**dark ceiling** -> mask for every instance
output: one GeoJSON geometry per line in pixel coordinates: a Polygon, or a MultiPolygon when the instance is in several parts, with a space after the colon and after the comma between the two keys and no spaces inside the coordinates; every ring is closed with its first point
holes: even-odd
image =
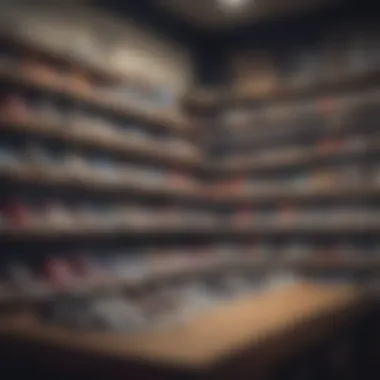
{"type": "MultiPolygon", "coordinates": [[[[288,44],[294,40],[309,38],[317,31],[348,19],[366,17],[378,17],[378,5],[372,0],[332,0],[331,4],[308,12],[299,12],[295,11],[267,18],[250,22],[237,23],[221,28],[209,28],[202,23],[196,23],[190,18],[160,5],[161,0],[144,0],[134,1],[112,0],[92,0],[92,2],[121,16],[130,18],[159,34],[185,45],[192,51],[199,68],[199,77],[212,82],[218,81],[218,72],[217,68],[229,50],[238,46],[245,45],[276,44],[282,46],[288,44]]],[[[185,2],[195,0],[175,0],[176,3],[185,2]]],[[[282,3],[287,0],[275,0],[282,3]]],[[[311,0],[302,0],[306,2],[311,0]]]]}
{"type": "Polygon", "coordinates": [[[155,29],[155,32],[160,33],[187,44],[195,42],[199,42],[203,35],[202,30],[194,26],[159,6],[157,2],[152,0],[127,1],[119,0],[93,0],[92,2],[104,8],[107,8],[122,16],[126,16],[138,22],[151,29],[155,29]]]}
{"type": "Polygon", "coordinates": [[[372,10],[377,1],[371,0],[246,0],[259,4],[267,3],[272,5],[262,10],[264,17],[250,17],[250,14],[254,14],[253,10],[245,12],[249,15],[242,19],[220,14],[214,18],[202,16],[205,9],[212,13],[212,5],[218,0],[144,0],[134,1],[112,0],[90,0],[91,2],[133,19],[153,29],[158,33],[162,33],[183,42],[199,41],[206,38],[212,38],[236,34],[240,31],[246,32],[258,28],[286,24],[294,28],[297,24],[322,22],[344,18],[350,14],[357,14],[372,10]],[[275,11],[283,9],[281,5],[275,4],[292,4],[287,12],[275,11]],[[216,19],[224,20],[214,25],[216,19]],[[191,7],[183,4],[198,4],[191,7]],[[301,4],[314,4],[307,6],[301,6],[301,4]],[[194,17],[202,21],[197,22],[194,17]],[[188,13],[197,14],[192,16],[188,13]]]}
{"type": "Polygon", "coordinates": [[[187,22],[204,29],[224,29],[272,19],[285,17],[289,15],[300,14],[333,7],[338,3],[344,0],[261,0],[193,0],[189,1],[171,0],[155,0],[155,2],[165,10],[187,22]]]}

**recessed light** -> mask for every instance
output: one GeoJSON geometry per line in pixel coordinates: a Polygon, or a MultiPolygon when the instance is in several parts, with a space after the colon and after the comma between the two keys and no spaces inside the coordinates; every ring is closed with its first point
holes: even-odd
{"type": "Polygon", "coordinates": [[[250,1],[248,0],[217,0],[217,6],[222,9],[228,11],[240,10],[250,1]]]}

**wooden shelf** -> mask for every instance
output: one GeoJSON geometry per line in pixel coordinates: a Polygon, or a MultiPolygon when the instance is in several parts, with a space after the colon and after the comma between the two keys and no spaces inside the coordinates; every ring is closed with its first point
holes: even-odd
{"type": "Polygon", "coordinates": [[[47,121],[42,119],[32,118],[29,120],[17,120],[3,117],[0,121],[2,125],[2,130],[9,131],[14,131],[24,133],[31,133],[39,136],[53,138],[70,143],[91,146],[112,152],[128,155],[134,155],[152,160],[170,164],[176,166],[183,166],[191,168],[199,168],[201,165],[201,156],[196,154],[190,155],[182,155],[178,152],[171,152],[169,147],[161,146],[158,144],[135,140],[128,137],[128,134],[123,134],[116,132],[112,134],[102,135],[91,133],[90,129],[85,132],[79,132],[74,126],[70,128],[64,125],[47,121]]]}
{"type": "Polygon", "coordinates": [[[128,104],[125,102],[116,103],[112,101],[108,101],[106,96],[101,94],[96,94],[96,88],[88,92],[79,92],[75,89],[68,86],[59,86],[30,78],[21,71],[13,68],[11,69],[0,69],[0,81],[28,88],[31,88],[61,96],[73,101],[82,103],[119,116],[128,119],[133,119],[147,124],[151,126],[178,133],[187,133],[192,130],[186,120],[176,116],[167,111],[160,111],[136,104],[128,104]]]}
{"type": "MultiPolygon", "coordinates": [[[[318,258],[312,259],[299,260],[294,262],[294,267],[301,270],[322,271],[324,272],[329,270],[340,271],[350,271],[358,272],[356,271],[374,272],[378,273],[380,270],[380,255],[379,258],[353,258],[319,259],[318,258]]],[[[358,251],[357,256],[360,257],[360,253],[358,251]]]]}
{"type": "MultiPolygon", "coordinates": [[[[339,258],[317,258],[324,252],[315,252],[311,257],[302,259],[289,258],[287,253],[283,256],[280,252],[278,258],[270,258],[258,257],[253,254],[247,253],[243,256],[237,258],[237,259],[229,261],[223,265],[228,268],[238,267],[242,269],[254,269],[252,268],[278,271],[279,270],[288,270],[298,272],[306,269],[317,270],[328,270],[332,269],[340,271],[371,271],[376,272],[380,271],[380,256],[377,258],[372,257],[366,258],[343,257],[339,258]]],[[[357,252],[356,255],[360,257],[365,253],[363,252],[357,252]]]]}
{"type": "Polygon", "coordinates": [[[107,68],[79,57],[75,53],[71,53],[67,51],[58,50],[53,47],[33,40],[26,35],[22,36],[15,33],[9,33],[1,35],[1,42],[15,48],[20,52],[24,52],[28,54],[37,55],[49,61],[53,61],[61,65],[63,65],[84,71],[90,76],[107,83],[116,83],[121,81],[122,77],[111,70],[107,68]]]}
{"type": "Polygon", "coordinates": [[[380,225],[375,223],[369,224],[364,224],[359,222],[354,223],[338,224],[309,225],[301,224],[285,225],[275,224],[271,225],[235,226],[226,227],[211,226],[189,225],[178,226],[178,224],[156,227],[138,227],[134,226],[114,228],[110,227],[97,227],[77,229],[73,228],[27,228],[23,229],[15,228],[1,228],[0,235],[16,238],[24,238],[44,237],[49,238],[73,236],[79,236],[105,234],[131,234],[135,235],[140,234],[187,234],[191,235],[218,234],[230,234],[234,235],[247,234],[327,234],[346,233],[380,233],[380,225]]]}
{"type": "Polygon", "coordinates": [[[380,198],[380,183],[378,187],[370,183],[367,187],[365,184],[354,184],[348,185],[348,183],[345,187],[341,186],[322,187],[320,188],[316,187],[294,188],[286,188],[279,190],[273,190],[273,187],[259,192],[252,191],[249,195],[240,194],[222,195],[212,197],[218,204],[243,205],[266,203],[273,203],[285,201],[297,202],[325,200],[341,200],[358,199],[374,197],[380,198]]]}
{"type": "Polygon", "coordinates": [[[182,223],[169,223],[161,222],[154,226],[144,225],[139,226],[134,224],[121,226],[117,225],[110,226],[102,225],[80,226],[76,225],[64,226],[56,226],[52,225],[23,227],[0,227],[0,236],[4,239],[20,241],[30,241],[36,239],[40,240],[61,239],[80,237],[103,236],[125,235],[136,236],[140,236],[144,238],[149,235],[188,235],[195,235],[215,232],[215,227],[211,226],[203,226],[197,222],[193,224],[184,222],[182,223]]]}
{"type": "MultiPolygon", "coordinates": [[[[251,360],[249,368],[252,378],[258,378],[278,364],[292,352],[304,352],[305,348],[319,342],[321,338],[326,338],[341,325],[353,320],[359,311],[367,310],[367,297],[355,288],[346,286],[316,285],[305,283],[263,291],[262,293],[243,297],[211,309],[179,326],[133,334],[113,334],[99,332],[95,333],[71,330],[67,328],[43,324],[30,314],[22,314],[10,317],[2,317],[0,335],[8,347],[18,347],[18,362],[23,363],[33,349],[33,363],[48,365],[59,357],[61,363],[63,351],[68,364],[69,356],[77,358],[74,368],[83,370],[84,358],[93,358],[91,366],[87,366],[87,370],[98,371],[97,364],[104,369],[104,361],[108,360],[109,365],[118,362],[119,379],[129,372],[132,360],[150,364],[149,368],[179,370],[198,375],[204,370],[204,376],[213,374],[212,378],[218,378],[217,373],[225,373],[231,360],[248,355],[251,360]]],[[[5,356],[10,351],[4,349],[1,356],[5,356]]],[[[157,372],[151,374],[152,378],[157,378],[157,372]]],[[[232,365],[231,372],[237,368],[232,365]]]]}
{"type": "Polygon", "coordinates": [[[156,185],[129,180],[114,182],[108,181],[104,179],[100,179],[98,175],[89,175],[85,176],[81,174],[68,173],[63,170],[58,170],[53,167],[40,167],[24,165],[22,167],[5,169],[0,169],[0,179],[4,180],[8,180],[25,183],[34,183],[39,185],[62,186],[69,186],[82,189],[93,192],[124,192],[135,193],[142,196],[161,197],[170,197],[184,199],[202,200],[203,198],[198,188],[171,187],[168,185],[156,185]]]}
{"type": "Polygon", "coordinates": [[[365,224],[358,221],[354,223],[337,223],[331,224],[327,223],[321,224],[306,224],[301,222],[285,225],[286,224],[260,225],[234,226],[227,228],[221,229],[220,233],[235,235],[285,235],[289,234],[302,235],[304,234],[309,235],[324,235],[347,234],[357,234],[361,235],[372,234],[376,234],[380,232],[380,225],[377,223],[365,224]]]}
{"type": "Polygon", "coordinates": [[[289,234],[302,235],[324,235],[347,234],[375,234],[380,233],[380,224],[375,222],[371,223],[364,223],[359,220],[348,223],[341,222],[329,223],[325,222],[315,223],[296,222],[287,224],[282,223],[264,224],[266,225],[254,224],[233,224],[227,225],[223,223],[211,225],[207,224],[182,222],[184,223],[167,224],[161,223],[156,226],[130,224],[121,226],[111,225],[93,225],[79,228],[75,225],[67,226],[60,226],[56,225],[29,227],[8,227],[4,226],[0,228],[0,237],[18,241],[38,239],[61,239],[71,237],[102,236],[125,235],[145,237],[147,235],[159,235],[176,236],[180,235],[197,236],[217,236],[222,235],[231,236],[250,235],[254,236],[259,235],[265,236],[270,235],[285,235],[289,234]]]}
{"type": "Polygon", "coordinates": [[[70,173],[47,167],[25,166],[17,168],[0,170],[0,178],[20,182],[33,183],[47,185],[61,185],[77,187],[96,192],[113,192],[126,191],[146,196],[159,197],[172,197],[197,201],[202,202],[206,202],[211,206],[244,205],[265,202],[270,203],[288,200],[297,202],[302,201],[334,199],[349,199],[375,197],[380,196],[380,187],[376,186],[359,186],[335,187],[316,189],[292,189],[277,191],[264,191],[259,193],[248,195],[237,194],[227,195],[218,195],[211,194],[204,188],[172,188],[168,186],[162,186],[133,181],[121,181],[117,183],[105,180],[100,180],[95,174],[91,176],[78,175],[77,173],[70,173]]]}
{"type": "Polygon", "coordinates": [[[196,89],[188,93],[185,97],[183,101],[185,108],[190,111],[196,111],[194,112],[200,111],[211,110],[217,107],[222,98],[224,91],[222,90],[217,91],[212,89],[196,89]]]}
{"type": "Polygon", "coordinates": [[[356,90],[375,86],[379,84],[380,76],[380,70],[375,70],[377,71],[353,75],[341,78],[330,78],[313,83],[313,84],[301,87],[284,87],[270,93],[259,95],[242,95],[230,93],[226,95],[225,101],[229,104],[239,104],[253,102],[273,102],[286,100],[301,99],[314,96],[329,96],[334,93],[356,90]]]}
{"type": "Polygon", "coordinates": [[[239,175],[248,172],[279,169],[298,166],[305,166],[330,160],[348,156],[356,156],[375,153],[379,151],[380,147],[380,141],[377,139],[373,139],[367,146],[362,148],[354,147],[350,149],[340,150],[333,152],[323,152],[313,147],[288,150],[295,153],[286,157],[270,159],[264,159],[256,158],[251,155],[241,155],[226,159],[220,163],[212,166],[209,170],[213,170],[217,172],[225,173],[231,175],[239,175]]]}
{"type": "Polygon", "coordinates": [[[344,78],[331,78],[319,81],[309,85],[301,87],[288,87],[284,86],[273,91],[259,94],[242,94],[232,90],[227,90],[215,92],[208,91],[208,96],[204,98],[201,97],[191,102],[195,105],[196,103],[197,108],[210,109],[216,109],[238,105],[242,105],[252,103],[269,103],[281,101],[286,101],[300,99],[307,97],[329,96],[333,93],[337,93],[347,91],[352,91],[375,86],[380,83],[380,70],[366,73],[348,76],[344,78]]]}

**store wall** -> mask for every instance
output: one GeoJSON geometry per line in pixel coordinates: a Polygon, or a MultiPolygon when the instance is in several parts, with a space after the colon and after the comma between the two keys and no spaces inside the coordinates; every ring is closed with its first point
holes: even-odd
{"type": "Polygon", "coordinates": [[[5,1],[0,3],[0,22],[3,27],[17,30],[34,38],[40,42],[51,45],[55,48],[67,50],[103,65],[108,66],[117,71],[161,82],[170,86],[177,93],[181,94],[193,82],[193,64],[190,52],[184,47],[169,40],[165,40],[154,32],[134,22],[88,6],[59,2],[59,7],[55,1],[48,4],[31,5],[5,1]]]}

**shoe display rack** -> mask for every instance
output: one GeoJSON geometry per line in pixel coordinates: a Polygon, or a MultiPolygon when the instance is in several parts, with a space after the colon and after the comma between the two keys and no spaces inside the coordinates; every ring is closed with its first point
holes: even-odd
{"type": "Polygon", "coordinates": [[[158,326],[194,315],[207,308],[236,296],[260,289],[266,282],[262,272],[267,263],[251,260],[247,248],[217,243],[221,234],[236,234],[220,219],[219,202],[201,182],[204,162],[203,152],[194,142],[195,127],[184,117],[180,116],[166,87],[136,77],[125,78],[76,58],[71,54],[50,50],[24,37],[7,36],[2,39],[0,74],[2,86],[0,109],[1,113],[0,174],[1,184],[0,227],[1,270],[0,277],[0,307],[33,307],[45,321],[89,329],[131,330],[158,326]],[[246,271],[252,266],[260,271],[246,271]]]}
{"type": "Polygon", "coordinates": [[[380,137],[378,125],[380,114],[380,75],[379,68],[380,50],[374,45],[379,32],[370,25],[361,25],[351,29],[349,25],[322,38],[317,46],[293,48],[289,60],[286,56],[280,61],[274,52],[266,54],[264,66],[262,50],[256,59],[252,52],[246,56],[255,70],[242,74],[219,91],[211,88],[195,90],[187,99],[187,106],[194,119],[203,125],[204,140],[209,153],[208,166],[210,179],[207,189],[209,195],[223,205],[223,220],[241,246],[249,247],[252,257],[265,258],[272,261],[274,267],[285,263],[323,280],[377,281],[380,260],[379,219],[380,195],[380,137]]]}
{"type": "MultiPolygon", "coordinates": [[[[345,68],[340,75],[323,67],[322,73],[307,67],[292,75],[278,74],[291,79],[289,83],[271,79],[272,86],[241,92],[233,86],[215,96],[198,96],[202,104],[192,104],[190,115],[181,116],[174,105],[175,101],[165,86],[134,77],[122,77],[67,54],[50,50],[24,38],[8,36],[1,41],[0,79],[2,83],[1,104],[0,178],[1,182],[0,239],[1,256],[0,297],[6,305],[38,305],[40,314],[47,319],[78,326],[131,330],[183,318],[182,311],[188,316],[235,297],[265,288],[279,274],[279,281],[292,282],[295,276],[312,276],[323,281],[363,281],[376,283],[380,262],[380,216],[380,168],[379,157],[380,137],[377,126],[380,100],[380,79],[376,65],[364,64],[345,68]],[[195,134],[203,144],[195,144],[195,134]]],[[[374,58],[362,52],[370,63],[374,58]]],[[[328,57],[321,57],[318,61],[329,62],[328,57]]]]}
{"type": "Polygon", "coordinates": [[[192,140],[193,128],[176,109],[176,101],[168,88],[159,83],[151,83],[144,78],[122,77],[78,58],[73,54],[56,51],[25,37],[6,35],[1,40],[0,79],[2,86],[0,105],[0,178],[1,184],[0,217],[1,259],[1,300],[12,302],[39,300],[65,294],[91,294],[126,287],[135,288],[162,277],[165,269],[190,270],[190,264],[197,265],[198,257],[189,262],[187,251],[177,243],[161,247],[150,241],[151,237],[174,239],[189,230],[195,233],[215,224],[215,217],[202,207],[201,186],[197,177],[203,156],[192,140]]]}

